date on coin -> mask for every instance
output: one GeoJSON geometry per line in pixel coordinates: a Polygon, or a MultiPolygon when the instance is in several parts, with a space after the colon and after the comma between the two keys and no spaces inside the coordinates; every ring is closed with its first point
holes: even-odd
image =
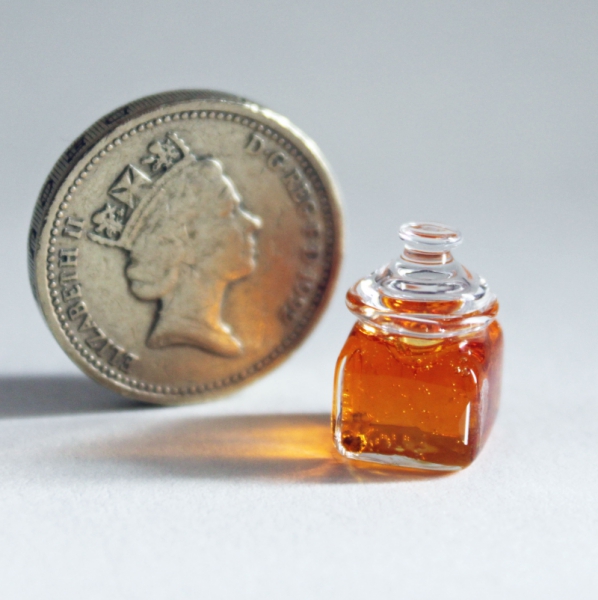
{"type": "Polygon", "coordinates": [[[285,118],[248,100],[217,92],[186,90],[154,95],[131,103],[98,120],[65,151],[45,182],[35,207],[29,238],[29,264],[32,289],[53,334],[72,360],[93,379],[130,398],[165,404],[195,402],[225,394],[263,374],[284,360],[306,337],[322,313],[333,289],[340,261],[342,230],[340,204],[336,187],[316,145],[285,118]]]}

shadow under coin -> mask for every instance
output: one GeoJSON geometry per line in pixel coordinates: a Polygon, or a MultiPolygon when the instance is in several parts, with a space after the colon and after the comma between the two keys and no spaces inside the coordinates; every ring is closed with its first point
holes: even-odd
{"type": "Polygon", "coordinates": [[[427,479],[445,475],[411,472],[383,466],[365,466],[338,456],[332,444],[330,429],[330,416],[326,414],[273,414],[264,415],[213,417],[166,424],[129,439],[113,440],[105,445],[88,448],[84,456],[93,460],[106,460],[120,465],[127,464],[165,476],[177,476],[224,480],[247,479],[255,478],[301,482],[317,482],[338,483],[382,481],[410,481],[427,479]]]}
{"type": "Polygon", "coordinates": [[[149,405],[126,399],[106,389],[87,378],[63,376],[24,376],[20,377],[0,377],[0,419],[102,412],[138,409],[149,405]]]}

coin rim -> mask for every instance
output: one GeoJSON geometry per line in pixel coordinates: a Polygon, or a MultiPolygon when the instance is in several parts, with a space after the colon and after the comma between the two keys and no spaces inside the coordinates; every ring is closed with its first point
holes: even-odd
{"type": "Polygon", "coordinates": [[[287,359],[307,338],[319,321],[329,303],[338,278],[343,249],[343,229],[340,193],[325,159],[315,142],[283,116],[259,104],[242,97],[211,90],[177,90],[144,97],[115,109],[94,123],[67,148],[56,163],[47,178],[36,202],[31,223],[28,246],[28,261],[30,282],[34,296],[47,324],[61,347],[80,369],[98,383],[126,397],[157,404],[185,404],[205,401],[228,395],[271,371],[287,359]],[[326,286],[307,324],[280,354],[263,367],[223,387],[196,393],[175,394],[137,389],[110,377],[98,370],[85,359],[67,336],[54,309],[48,282],[47,260],[46,256],[50,243],[53,219],[61,204],[64,184],[109,137],[120,127],[156,110],[172,108],[180,112],[186,110],[179,107],[187,102],[204,102],[207,110],[225,110],[232,107],[249,112],[251,117],[265,126],[275,126],[282,129],[284,135],[305,157],[321,182],[328,202],[333,233],[329,270],[326,286]]]}

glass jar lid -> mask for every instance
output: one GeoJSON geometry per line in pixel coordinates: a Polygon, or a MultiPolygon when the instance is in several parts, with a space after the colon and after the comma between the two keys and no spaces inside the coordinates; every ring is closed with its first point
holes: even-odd
{"type": "Polygon", "coordinates": [[[452,257],[452,250],[462,242],[460,231],[441,224],[412,222],[400,226],[399,235],[404,242],[404,248],[400,258],[382,267],[353,286],[347,294],[347,305],[361,320],[391,333],[429,338],[440,338],[472,332],[488,325],[498,312],[496,297],[491,293],[485,280],[477,274],[470,271],[452,257]]]}

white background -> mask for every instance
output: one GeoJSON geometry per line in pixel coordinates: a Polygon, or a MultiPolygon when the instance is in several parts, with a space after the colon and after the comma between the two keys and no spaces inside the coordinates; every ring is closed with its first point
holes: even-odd
{"type": "Polygon", "coordinates": [[[3,599],[324,598],[594,598],[598,592],[598,375],[597,362],[598,310],[598,4],[594,1],[258,1],[1,1],[0,6],[0,184],[0,595],[3,599]],[[329,311],[312,337],[281,369],[225,401],[188,408],[149,408],[121,399],[81,377],[53,340],[34,305],[26,275],[26,238],[33,204],[47,173],[68,144],[101,115],[139,96],[176,88],[211,88],[248,96],[285,115],[317,141],[330,162],[343,191],[347,229],[346,254],[341,279],[329,311]],[[459,226],[466,240],[457,257],[487,278],[499,297],[507,349],[501,414],[487,448],[472,467],[453,476],[431,477],[355,468],[334,457],[328,431],[333,365],[353,320],[342,302],[348,285],[400,253],[396,230],[402,221],[428,219],[459,226]]]}

